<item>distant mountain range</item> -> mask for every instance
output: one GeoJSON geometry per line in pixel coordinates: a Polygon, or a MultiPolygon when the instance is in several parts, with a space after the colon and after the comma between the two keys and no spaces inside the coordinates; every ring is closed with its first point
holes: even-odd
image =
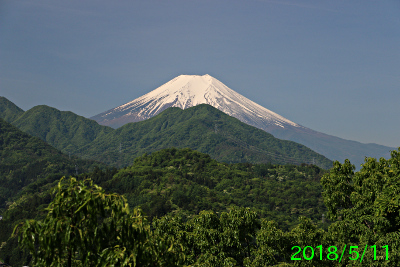
{"type": "MultiPolygon", "coordinates": [[[[98,160],[116,166],[126,166],[131,164],[136,157],[162,149],[172,147],[182,148],[187,147],[208,154],[215,159],[229,163],[240,162],[250,162],[254,163],[267,162],[278,164],[299,164],[304,163],[317,165],[324,168],[329,168],[333,165],[330,160],[306,147],[297,143],[278,139],[264,131],[248,125],[208,105],[200,105],[187,109],[171,108],[150,119],[136,123],[127,124],[117,129],[99,125],[94,121],[77,115],[71,112],[63,112],[47,106],[37,106],[25,112],[7,116],[16,118],[11,123],[28,133],[38,137],[64,152],[79,156],[83,158],[98,160]]],[[[6,114],[11,114],[18,109],[3,108],[0,118],[6,114]]],[[[6,107],[13,107],[12,103],[7,103],[6,107]]]]}
{"type": "Polygon", "coordinates": [[[277,138],[294,141],[304,145],[332,160],[338,160],[342,162],[347,158],[358,167],[364,162],[365,157],[386,158],[390,157],[390,151],[396,148],[373,144],[364,144],[359,142],[347,140],[312,130],[289,120],[259,105],[236,92],[209,75],[180,75],[149,93],[125,104],[99,114],[91,118],[100,124],[117,128],[130,122],[136,122],[149,119],[170,107],[178,107],[182,109],[186,109],[201,104],[208,104],[218,109],[228,115],[234,117],[247,124],[258,128],[272,134],[277,138]]]}

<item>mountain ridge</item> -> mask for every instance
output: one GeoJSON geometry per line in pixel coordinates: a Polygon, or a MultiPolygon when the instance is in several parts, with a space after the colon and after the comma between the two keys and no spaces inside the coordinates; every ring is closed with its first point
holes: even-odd
{"type": "Polygon", "coordinates": [[[7,122],[11,123],[13,121],[17,118],[22,114],[24,113],[24,111],[12,102],[10,101],[6,98],[2,96],[0,96],[0,118],[1,118],[7,122]]]}
{"type": "Polygon", "coordinates": [[[380,145],[364,144],[360,142],[344,139],[316,131],[291,121],[235,92],[218,80],[208,75],[180,75],[148,93],[127,103],[99,114],[90,118],[95,120],[100,124],[118,128],[126,123],[142,121],[158,114],[169,107],[179,107],[183,109],[200,104],[208,104],[220,110],[230,116],[234,117],[247,124],[258,128],[272,134],[279,139],[294,141],[304,145],[332,160],[343,162],[346,158],[358,167],[364,162],[365,157],[384,158],[390,157],[390,151],[396,148],[380,145]]]}
{"type": "Polygon", "coordinates": [[[163,117],[158,118],[152,117],[153,120],[135,123],[115,129],[99,125],[94,121],[75,114],[71,112],[60,111],[54,108],[43,105],[37,106],[25,112],[11,123],[24,131],[40,138],[63,152],[89,159],[99,160],[115,166],[125,166],[130,164],[135,157],[169,147],[189,147],[204,153],[208,153],[214,158],[227,162],[272,162],[278,164],[288,164],[314,163],[327,168],[331,167],[332,162],[311,150],[296,143],[276,139],[270,134],[241,122],[237,119],[228,115],[209,105],[196,106],[193,110],[175,108],[166,109],[163,117]],[[129,144],[130,154],[126,157],[118,151],[126,150],[127,139],[129,144]],[[223,130],[228,127],[229,131],[223,130]],[[155,126],[151,124],[157,122],[155,126]],[[303,156],[308,154],[308,158],[303,156]]]}
{"type": "Polygon", "coordinates": [[[169,147],[183,148],[188,147],[209,155],[214,159],[228,163],[241,162],[249,162],[256,163],[267,162],[283,164],[291,163],[296,164],[307,163],[312,164],[314,159],[317,165],[327,168],[332,167],[332,162],[321,155],[302,145],[291,141],[277,139],[272,135],[262,130],[244,123],[207,104],[202,104],[182,110],[176,107],[172,107],[149,119],[138,122],[126,124],[105,136],[95,140],[90,144],[79,151],[80,156],[90,158],[97,154],[106,163],[111,159],[125,165],[133,160],[133,155],[137,156],[169,147]]]}
{"type": "Polygon", "coordinates": [[[98,125],[95,121],[93,121],[69,111],[61,111],[55,108],[44,105],[40,105],[32,108],[22,114],[11,123],[28,134],[36,136],[49,143],[53,146],[65,153],[72,153],[81,147],[92,141],[98,137],[106,134],[113,130],[112,128],[105,126],[98,125]]]}

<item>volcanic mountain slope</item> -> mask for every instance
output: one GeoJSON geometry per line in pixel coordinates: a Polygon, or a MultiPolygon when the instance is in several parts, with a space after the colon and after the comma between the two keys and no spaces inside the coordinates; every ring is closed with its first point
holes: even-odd
{"type": "Polygon", "coordinates": [[[231,116],[235,117],[243,122],[261,129],[266,126],[274,128],[278,127],[283,128],[288,125],[299,128],[303,127],[261,106],[239,94],[228,87],[218,80],[208,75],[199,76],[197,75],[181,75],[147,94],[130,102],[90,118],[101,124],[117,128],[129,122],[135,122],[145,120],[158,114],[167,108],[172,107],[177,107],[184,109],[201,104],[208,104],[231,116]]]}
{"type": "Polygon", "coordinates": [[[395,149],[394,148],[373,144],[365,144],[340,138],[315,131],[293,122],[257,104],[229,88],[218,80],[208,75],[180,75],[151,92],[125,104],[97,115],[91,118],[100,124],[117,128],[129,122],[136,122],[148,119],[158,114],[169,107],[177,107],[184,109],[201,104],[208,104],[218,109],[227,114],[236,118],[245,123],[256,127],[271,133],[278,138],[298,142],[327,157],[333,160],[345,161],[343,159],[350,159],[352,163],[358,166],[363,163],[366,156],[378,158],[382,157],[386,158],[390,156],[390,151],[395,149]]]}

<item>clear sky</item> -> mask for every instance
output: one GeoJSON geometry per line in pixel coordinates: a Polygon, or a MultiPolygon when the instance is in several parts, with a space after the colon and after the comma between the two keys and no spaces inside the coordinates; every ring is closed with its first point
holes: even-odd
{"type": "Polygon", "coordinates": [[[190,0],[129,1],[81,0],[0,0],[0,96],[4,96],[25,110],[37,105],[43,104],[89,117],[128,102],[154,89],[180,74],[209,74],[244,96],[290,120],[312,129],[347,139],[396,147],[400,145],[400,0],[190,0]]]}

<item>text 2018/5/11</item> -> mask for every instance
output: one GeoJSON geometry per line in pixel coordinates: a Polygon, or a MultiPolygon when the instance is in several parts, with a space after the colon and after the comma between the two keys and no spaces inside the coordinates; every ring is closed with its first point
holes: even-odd
{"type": "MultiPolygon", "coordinates": [[[[341,253],[340,258],[338,252],[336,246],[330,246],[327,251],[329,252],[326,256],[328,260],[336,261],[339,258],[340,263],[346,250],[347,245],[345,245],[341,253]]],[[[364,255],[368,248],[368,244],[366,244],[363,252],[360,258],[360,255],[358,251],[358,246],[349,246],[349,259],[354,261],[360,259],[360,264],[363,259],[364,255]]],[[[303,250],[303,260],[311,260],[314,258],[314,248],[310,246],[306,246],[303,250]],[[307,256],[307,252],[309,252],[309,256],[307,256]]],[[[299,256],[302,250],[300,246],[294,246],[290,249],[298,251],[292,255],[291,260],[302,260],[299,256]]],[[[316,247],[319,251],[320,260],[323,260],[323,246],[321,245],[316,247]]],[[[387,244],[381,248],[385,249],[386,255],[386,260],[390,259],[389,258],[389,249],[387,244]]],[[[374,253],[374,260],[376,260],[376,255],[377,249],[375,244],[369,247],[372,248],[374,253]]]]}

